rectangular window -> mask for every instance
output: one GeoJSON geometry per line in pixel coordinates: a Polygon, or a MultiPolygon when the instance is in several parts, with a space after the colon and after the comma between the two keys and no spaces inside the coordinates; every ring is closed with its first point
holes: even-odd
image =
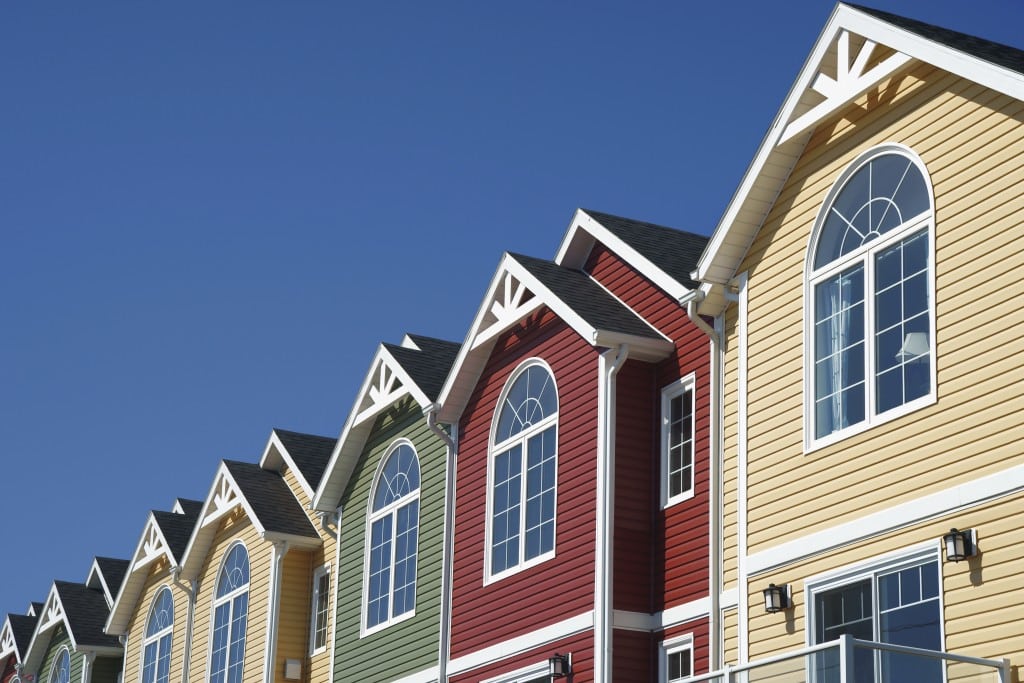
{"type": "Polygon", "coordinates": [[[694,481],[695,428],[694,391],[694,381],[692,375],[664,388],[662,394],[661,464],[662,468],[662,506],[668,506],[693,495],[694,481]]]}
{"type": "Polygon", "coordinates": [[[660,680],[664,683],[676,683],[692,677],[694,668],[692,635],[688,634],[662,643],[661,650],[661,673],[660,680]]]}
{"type": "Polygon", "coordinates": [[[313,577],[313,588],[310,641],[311,654],[315,654],[325,649],[327,643],[330,597],[330,565],[325,565],[315,571],[313,577]]]}
{"type": "MultiPolygon", "coordinates": [[[[833,641],[845,633],[860,639],[934,650],[942,650],[939,560],[933,551],[930,557],[920,556],[870,568],[818,587],[811,587],[813,644],[833,641]]],[[[944,665],[938,660],[927,660],[921,657],[857,648],[855,652],[854,671],[856,683],[873,683],[880,681],[914,680],[921,683],[942,682],[944,665]]],[[[817,681],[828,682],[840,680],[838,652],[828,651],[815,656],[814,665],[817,681]]]]}

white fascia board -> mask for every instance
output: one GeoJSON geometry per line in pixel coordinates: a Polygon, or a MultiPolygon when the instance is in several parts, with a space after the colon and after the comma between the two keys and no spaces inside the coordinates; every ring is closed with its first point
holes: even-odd
{"type": "Polygon", "coordinates": [[[449,662],[448,670],[450,675],[459,674],[488,664],[492,664],[502,660],[586,631],[593,628],[594,616],[591,610],[530,632],[481,649],[454,659],[449,662]]]}
{"type": "Polygon", "coordinates": [[[98,579],[102,587],[108,605],[112,605],[116,596],[112,594],[106,579],[99,565],[98,558],[94,558],[92,565],[86,579],[86,585],[90,585],[94,576],[98,579]]]}
{"type": "Polygon", "coordinates": [[[170,556],[167,543],[155,519],[154,515],[150,512],[130,564],[129,569],[113,602],[104,631],[111,635],[119,635],[125,632],[144,584],[144,579],[148,572],[148,565],[161,555],[167,557],[170,565],[174,565],[174,558],[170,556]],[[146,552],[147,541],[155,535],[164,550],[156,555],[146,552]]]}
{"type": "Polygon", "coordinates": [[[649,362],[656,362],[667,358],[674,349],[673,343],[667,339],[654,339],[626,334],[598,331],[590,342],[595,346],[609,348],[615,348],[623,344],[629,345],[629,355],[631,359],[649,362]]]}
{"type": "Polygon", "coordinates": [[[469,397],[467,392],[458,392],[456,401],[452,395],[458,385],[467,384],[467,375],[473,378],[471,383],[475,385],[475,380],[483,366],[483,361],[468,362],[470,354],[477,359],[482,355],[486,358],[490,351],[490,345],[473,347],[472,343],[480,330],[505,272],[506,265],[511,256],[505,252],[493,276],[451,369],[438,397],[439,412],[438,417],[439,421],[450,424],[457,423],[469,397]]]}
{"type": "Polygon", "coordinates": [[[600,242],[661,289],[677,300],[689,294],[691,290],[670,276],[583,210],[578,208],[569,230],[560,247],[555,262],[568,267],[581,269],[592,248],[595,241],[600,242]]]}
{"type": "Polygon", "coordinates": [[[288,544],[288,548],[302,550],[314,550],[319,548],[323,545],[323,541],[319,536],[316,538],[286,533],[269,531],[261,533],[260,537],[264,540],[273,543],[283,542],[288,544]]]}
{"type": "MultiPolygon", "coordinates": [[[[182,576],[187,579],[197,578],[198,571],[216,533],[216,525],[204,522],[215,503],[215,497],[225,482],[234,493],[248,518],[261,536],[266,532],[241,490],[231,476],[226,464],[221,461],[197,520],[180,565],[182,576]]],[[[220,511],[221,515],[225,514],[230,507],[220,511]]]]}
{"type": "Polygon", "coordinates": [[[287,466],[289,470],[294,472],[302,490],[308,499],[312,498],[314,491],[300,470],[295,464],[294,460],[281,440],[276,431],[272,430],[270,437],[259,462],[259,466],[263,469],[279,472],[282,464],[287,466]]]}
{"type": "MultiPolygon", "coordinates": [[[[720,283],[737,269],[742,256],[727,258],[720,253],[726,241],[745,243],[748,249],[763,219],[763,215],[742,229],[748,234],[730,235],[738,230],[737,219],[754,187],[759,184],[762,170],[772,157],[783,153],[794,154],[794,150],[802,150],[810,136],[810,132],[799,135],[782,145],[777,144],[804,92],[813,82],[822,59],[841,30],[846,30],[909,56],[1019,100],[1024,100],[1024,75],[959,51],[901,28],[840,3],[835,8],[767,133],[716,229],[695,272],[697,280],[720,283]]],[[[775,179],[776,188],[771,193],[776,196],[786,179],[775,179]]],[[[709,315],[717,315],[720,311],[708,305],[703,307],[709,315]]]]}
{"type": "Polygon", "coordinates": [[[328,464],[319,489],[311,497],[311,507],[318,511],[333,512],[339,503],[367,439],[375,417],[382,411],[407,393],[425,410],[431,403],[423,391],[412,379],[382,343],[378,348],[370,365],[328,464]],[[368,398],[382,364],[397,376],[403,390],[389,397],[389,401],[361,410],[361,407],[368,398]]]}

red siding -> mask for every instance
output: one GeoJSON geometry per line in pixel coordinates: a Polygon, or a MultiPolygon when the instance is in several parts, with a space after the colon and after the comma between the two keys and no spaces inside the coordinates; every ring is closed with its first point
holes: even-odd
{"type": "MultiPolygon", "coordinates": [[[[498,341],[460,420],[460,446],[457,461],[451,643],[451,657],[457,657],[593,609],[593,591],[596,469],[594,459],[597,425],[597,351],[546,309],[527,322],[503,335],[498,341]],[[488,441],[496,403],[507,379],[523,359],[541,357],[552,369],[558,389],[559,406],[555,558],[483,586],[486,515],[488,441]]],[[[555,651],[547,647],[545,657],[555,651]]]]}
{"type": "Polygon", "coordinates": [[[710,672],[708,668],[709,662],[708,656],[709,650],[709,631],[707,619],[699,619],[674,626],[655,636],[658,645],[667,640],[688,634],[692,635],[693,641],[694,675],[710,672]]]}
{"type": "MultiPolygon", "coordinates": [[[[461,674],[449,677],[450,683],[475,683],[502,675],[546,661],[556,653],[571,653],[572,657],[573,683],[591,683],[594,679],[593,642],[593,631],[587,631],[539,647],[461,674]]],[[[654,679],[622,678],[615,677],[616,681],[628,681],[632,680],[648,682],[654,679]]]]}
{"type": "Polygon", "coordinates": [[[0,683],[8,683],[13,679],[17,672],[16,667],[16,657],[12,654],[8,656],[4,666],[0,672],[0,683]]]}
{"type": "MultiPolygon", "coordinates": [[[[640,459],[624,441],[624,434],[634,435],[640,428],[636,411],[623,407],[637,402],[652,405],[652,419],[647,421],[652,431],[649,435],[652,496],[650,509],[656,511],[652,524],[652,585],[663,588],[654,598],[650,611],[656,611],[704,597],[708,591],[708,555],[707,551],[710,457],[710,343],[706,335],[690,321],[684,308],[618,256],[599,243],[593,249],[585,268],[593,277],[674,342],[676,351],[668,358],[655,366],[651,395],[644,401],[642,381],[624,380],[620,371],[616,449],[629,448],[631,462],[640,459]],[[696,433],[694,497],[660,511],[660,432],[660,389],[691,373],[695,373],[696,433]]],[[[638,596],[629,582],[637,580],[638,574],[622,569],[619,561],[627,561],[616,548],[616,606],[636,603],[638,596]]],[[[617,504],[617,524],[637,525],[639,517],[627,513],[620,500],[617,504]]],[[[630,478],[629,495],[640,495],[640,485],[630,478]]],[[[633,529],[616,529],[616,539],[634,533],[633,529]]],[[[617,467],[622,464],[617,455],[617,467]]]]}
{"type": "Polygon", "coordinates": [[[614,651],[612,665],[613,673],[612,680],[616,682],[627,682],[648,683],[658,680],[657,649],[657,644],[652,634],[638,631],[616,630],[614,634],[614,651]]]}

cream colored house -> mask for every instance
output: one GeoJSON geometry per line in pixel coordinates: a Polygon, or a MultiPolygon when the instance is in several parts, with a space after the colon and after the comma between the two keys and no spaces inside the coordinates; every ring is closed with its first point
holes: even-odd
{"type": "Polygon", "coordinates": [[[724,463],[717,498],[722,567],[718,611],[723,623],[719,667],[741,667],[790,652],[792,659],[756,666],[750,680],[878,681],[1021,680],[1024,670],[1024,450],[1024,355],[1019,270],[1024,261],[1024,52],[885,13],[838,4],[743,179],[694,275],[703,283],[700,313],[717,318],[724,378],[719,409],[724,463]],[[967,557],[958,561],[943,550],[943,537],[955,529],[966,531],[967,557]],[[765,590],[779,587],[780,611],[767,611],[765,590]],[[931,658],[923,650],[949,654],[931,658]]]}
{"type": "Polygon", "coordinates": [[[259,464],[223,460],[200,512],[177,573],[180,581],[190,588],[193,605],[186,643],[183,680],[198,683],[268,683],[288,681],[320,683],[328,681],[333,621],[331,571],[335,549],[333,520],[310,511],[309,502],[322,477],[335,440],[274,429],[259,464]]]}

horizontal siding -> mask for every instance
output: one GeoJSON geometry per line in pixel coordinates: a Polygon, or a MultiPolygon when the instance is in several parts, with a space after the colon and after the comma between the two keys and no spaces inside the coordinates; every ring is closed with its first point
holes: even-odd
{"type": "Polygon", "coordinates": [[[739,426],[738,412],[739,400],[739,363],[738,310],[737,306],[730,306],[724,314],[723,333],[725,340],[723,402],[723,464],[722,481],[723,503],[722,554],[723,591],[738,586],[738,495],[738,478],[739,426]]]}
{"type": "Polygon", "coordinates": [[[734,665],[739,663],[739,630],[738,611],[735,609],[723,610],[723,663],[729,665],[734,665]]]}
{"type": "Polygon", "coordinates": [[[710,461],[710,340],[689,318],[684,307],[603,244],[595,244],[588,259],[586,271],[672,341],[675,349],[667,359],[652,366],[629,361],[618,376],[616,478],[615,607],[619,609],[657,611],[708,595],[708,520],[710,461]],[[692,373],[695,377],[695,452],[694,497],[661,511],[660,431],[661,389],[692,373]],[[637,557],[649,557],[647,567],[634,566],[637,557]],[[641,376],[644,368],[650,368],[647,376],[641,376]]]}
{"type": "Polygon", "coordinates": [[[750,552],[754,552],[866,513],[1024,462],[1013,441],[1004,437],[1024,427],[1024,417],[1014,409],[1024,396],[1024,366],[1004,349],[1019,347],[1022,334],[1013,321],[1024,321],[1024,302],[1004,293],[1017,285],[1024,249],[1013,239],[1024,225],[1024,172],[1018,160],[1024,145],[1024,104],[922,65],[897,82],[891,103],[858,109],[816,132],[748,253],[741,270],[749,270],[749,450],[750,552]],[[936,197],[936,296],[938,403],[808,454],[803,455],[803,282],[808,238],[825,196],[843,169],[861,152],[885,141],[907,144],[924,159],[936,197]],[[827,507],[829,515],[815,514],[827,507]]]}
{"type": "MultiPolygon", "coordinates": [[[[313,561],[313,553],[293,550],[286,554],[282,563],[282,574],[280,587],[278,633],[273,675],[275,680],[284,680],[284,668],[286,659],[298,659],[304,663],[309,653],[309,638],[311,619],[311,604],[313,561]]],[[[307,666],[303,666],[303,677],[308,676],[307,666]]]]}
{"type": "Polygon", "coordinates": [[[463,414],[460,427],[460,448],[458,457],[452,611],[451,653],[456,657],[592,609],[594,558],[595,482],[597,351],[545,308],[526,325],[515,328],[499,338],[463,414]],[[521,361],[531,357],[542,357],[553,370],[559,401],[555,559],[483,586],[489,432],[497,401],[509,375],[521,361]]]}
{"type": "MultiPolygon", "coordinates": [[[[660,657],[660,647],[662,643],[687,634],[692,637],[694,675],[709,672],[709,624],[707,619],[703,618],[676,625],[655,636],[658,657],[660,657]]],[[[644,680],[659,680],[656,675],[644,680]]],[[[655,667],[655,674],[659,671],[655,667]]]]}
{"type": "Polygon", "coordinates": [[[171,591],[174,607],[174,623],[172,631],[171,654],[169,680],[174,683],[181,682],[184,670],[185,648],[188,617],[188,597],[183,588],[172,581],[166,560],[162,559],[150,566],[144,587],[129,622],[124,667],[124,683],[140,683],[142,675],[142,661],[145,631],[150,611],[157,594],[162,587],[167,586],[171,591]]]}
{"type": "MultiPolygon", "coordinates": [[[[586,631],[566,638],[553,641],[539,647],[504,658],[460,674],[449,676],[450,683],[476,683],[487,680],[522,669],[544,663],[555,653],[571,653],[573,674],[572,683],[592,683],[594,679],[594,636],[592,631],[586,631]]],[[[639,679],[622,679],[626,680],[641,680],[639,679]]]]}
{"type": "Polygon", "coordinates": [[[1024,611],[1024,580],[1020,571],[1019,550],[1024,542],[1024,528],[1020,521],[1020,511],[1024,509],[1024,495],[1017,494],[943,518],[920,524],[777,570],[791,585],[794,608],[783,613],[766,614],[761,606],[761,592],[767,579],[752,580],[747,598],[750,606],[750,658],[756,659],[804,647],[806,628],[805,579],[932,542],[938,548],[940,537],[953,526],[978,529],[980,555],[965,562],[940,561],[945,639],[945,649],[953,653],[985,658],[1009,658],[1013,667],[1024,667],[1024,655],[1020,654],[1021,632],[1019,615],[1024,611]]]}
{"type": "Polygon", "coordinates": [[[247,548],[250,564],[250,582],[243,675],[243,681],[255,683],[262,680],[265,642],[268,619],[268,600],[272,545],[268,542],[260,540],[257,531],[248,518],[238,512],[222,521],[200,570],[193,631],[193,642],[189,676],[191,681],[204,681],[209,675],[210,639],[212,631],[213,601],[215,593],[217,575],[226,552],[234,541],[241,540],[247,548]]]}
{"type": "Polygon", "coordinates": [[[338,574],[336,660],[333,681],[383,681],[417,672],[438,665],[445,484],[446,446],[428,427],[417,403],[407,397],[381,415],[376,421],[342,499],[344,514],[340,538],[341,564],[338,574]],[[400,438],[411,440],[419,458],[421,478],[416,587],[415,616],[364,637],[360,637],[363,610],[368,509],[373,480],[382,460],[394,442],[400,438]]]}

